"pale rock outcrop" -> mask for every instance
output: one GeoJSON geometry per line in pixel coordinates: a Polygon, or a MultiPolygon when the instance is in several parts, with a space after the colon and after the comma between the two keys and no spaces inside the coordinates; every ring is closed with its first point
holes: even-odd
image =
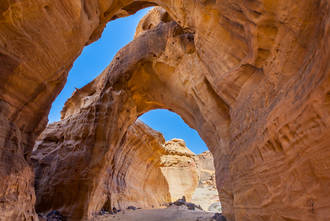
{"type": "MultiPolygon", "coordinates": [[[[84,193],[81,197],[93,205],[102,179],[98,174],[106,167],[105,162],[110,151],[116,150],[127,129],[141,113],[156,108],[168,108],[181,115],[189,125],[197,130],[210,149],[215,159],[216,179],[224,213],[229,221],[271,220],[326,221],[330,219],[329,198],[330,121],[329,20],[329,0],[260,0],[256,1],[224,0],[179,0],[175,1],[159,0],[142,1],[74,0],[22,0],[18,1],[4,1],[0,6],[0,122],[0,213],[5,220],[35,220],[33,178],[32,170],[28,162],[36,139],[45,127],[49,110],[52,102],[63,87],[70,67],[85,45],[98,39],[106,23],[113,19],[130,14],[141,8],[156,4],[162,6],[177,24],[171,22],[163,23],[139,36],[119,53],[107,70],[93,82],[77,92],[67,104],[58,128],[65,136],[59,145],[89,150],[79,154],[72,160],[84,166],[84,170],[76,172],[83,186],[77,194],[84,193]]],[[[88,214],[92,214],[97,208],[84,207],[88,214]]]]}
{"type": "Polygon", "coordinates": [[[164,146],[166,152],[161,158],[161,171],[168,183],[171,198],[171,202],[176,201],[184,196],[186,200],[190,202],[193,194],[198,185],[198,174],[196,165],[194,159],[195,154],[186,147],[185,142],[181,139],[173,139],[166,142],[164,146]]]}
{"type": "Polygon", "coordinates": [[[196,164],[199,177],[199,183],[192,196],[192,202],[200,206],[206,211],[221,212],[221,205],[219,199],[219,195],[216,186],[215,170],[214,165],[214,160],[211,151],[206,151],[200,154],[195,155],[194,159],[196,164]]]}

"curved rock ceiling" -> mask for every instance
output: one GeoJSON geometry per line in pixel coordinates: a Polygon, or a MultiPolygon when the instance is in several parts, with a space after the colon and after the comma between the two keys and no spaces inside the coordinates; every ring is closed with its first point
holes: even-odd
{"type": "MultiPolygon", "coordinates": [[[[76,157],[87,169],[78,174],[82,179],[88,177],[88,181],[81,180],[88,190],[84,192],[90,201],[94,200],[101,177],[97,176],[110,152],[118,147],[128,127],[141,114],[155,108],[168,108],[181,115],[190,126],[197,129],[215,157],[216,178],[224,213],[230,220],[328,220],[330,216],[329,210],[330,182],[330,144],[329,135],[330,116],[329,23],[329,0],[248,0],[177,0],[135,1],[83,0],[34,1],[22,0],[6,2],[0,5],[0,122],[0,212],[5,220],[37,220],[34,210],[35,199],[32,170],[28,162],[35,140],[46,125],[48,112],[52,102],[63,87],[70,67],[85,45],[97,40],[108,20],[126,16],[141,8],[156,4],[167,10],[174,21],[164,20],[157,26],[143,32],[131,43],[120,51],[107,69],[95,80],[75,93],[64,108],[59,129],[64,135],[61,145],[87,150],[76,157]]],[[[88,216],[96,208],[88,208],[88,216]]]]}

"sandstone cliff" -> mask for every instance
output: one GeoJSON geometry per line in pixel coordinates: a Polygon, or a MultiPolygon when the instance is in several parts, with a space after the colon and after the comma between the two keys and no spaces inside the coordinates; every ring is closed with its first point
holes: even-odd
{"type": "Polygon", "coordinates": [[[194,158],[199,176],[199,183],[192,196],[192,202],[200,206],[206,211],[221,212],[221,205],[219,200],[219,196],[218,192],[216,188],[216,180],[215,175],[214,160],[212,155],[210,151],[207,151],[195,156],[194,158]]]}
{"type": "MultiPolygon", "coordinates": [[[[166,153],[163,146],[165,141],[162,135],[138,121],[130,127],[129,127],[120,145],[121,148],[113,150],[107,157],[105,164],[108,166],[99,172],[103,179],[103,183],[93,184],[99,186],[96,198],[100,200],[87,204],[88,207],[96,208],[94,212],[96,213],[103,209],[109,211],[114,207],[118,209],[124,209],[130,206],[146,208],[159,207],[171,200],[169,186],[166,177],[162,176],[161,168],[161,157],[166,153]]],[[[83,170],[82,166],[84,162],[75,160],[79,155],[83,155],[89,149],[81,149],[73,143],[64,145],[58,145],[63,136],[67,136],[66,134],[62,134],[58,128],[58,122],[48,126],[38,139],[32,157],[35,163],[35,170],[36,178],[35,183],[37,198],[36,208],[40,213],[45,214],[53,210],[57,210],[70,219],[75,219],[79,215],[84,214],[86,209],[84,195],[78,194],[80,189],[87,192],[77,172],[83,170]]]]}
{"type": "Polygon", "coordinates": [[[180,139],[172,139],[164,144],[166,152],[161,158],[161,170],[168,183],[171,197],[171,203],[185,196],[186,200],[190,202],[192,198],[192,195],[197,187],[198,183],[198,178],[197,168],[194,159],[195,154],[189,150],[186,146],[184,141],[180,139]]]}
{"type": "MultiPolygon", "coordinates": [[[[131,14],[142,8],[156,4],[164,8],[174,21],[169,22],[165,19],[157,26],[145,31],[119,53],[107,70],[93,82],[77,92],[64,108],[62,121],[58,123],[59,133],[66,134],[57,143],[65,148],[88,150],[77,153],[70,163],[80,162],[82,170],[74,173],[81,186],[77,193],[84,200],[83,205],[94,204],[103,179],[102,175],[109,155],[120,147],[120,143],[128,128],[142,113],[155,108],[166,108],[175,111],[192,127],[198,130],[215,158],[216,180],[224,212],[230,221],[270,220],[325,221],[330,219],[329,207],[330,163],[330,132],[329,9],[329,0],[260,0],[256,1],[224,0],[152,0],[148,1],[68,0],[49,1],[41,0],[3,1],[0,6],[0,158],[0,213],[5,220],[37,220],[34,209],[35,197],[33,185],[33,173],[28,161],[37,137],[46,126],[47,116],[52,102],[63,87],[69,70],[84,46],[98,39],[107,21],[131,14]]],[[[97,208],[84,208],[89,217],[97,208]]]]}
{"type": "Polygon", "coordinates": [[[37,198],[36,209],[42,214],[47,214],[53,210],[57,210],[66,217],[73,219],[86,212],[85,207],[95,208],[94,215],[102,209],[106,211],[112,211],[112,208],[125,209],[129,206],[144,208],[158,208],[185,196],[189,201],[198,184],[198,175],[193,153],[186,147],[183,140],[176,139],[166,142],[161,134],[153,130],[141,122],[137,121],[129,127],[120,144],[120,148],[115,150],[107,157],[106,168],[101,171],[104,183],[98,183],[99,186],[97,200],[86,205],[82,205],[84,195],[77,194],[78,190],[83,188],[81,181],[76,175],[82,170],[80,162],[73,159],[87,150],[76,147],[67,148],[69,144],[63,145],[58,145],[66,134],[62,134],[57,123],[50,124],[37,140],[32,157],[34,164],[36,177],[35,184],[37,198]]]}

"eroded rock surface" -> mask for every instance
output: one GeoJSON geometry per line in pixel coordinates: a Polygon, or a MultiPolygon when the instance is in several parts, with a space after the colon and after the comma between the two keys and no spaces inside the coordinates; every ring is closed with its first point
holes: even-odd
{"type": "Polygon", "coordinates": [[[194,157],[197,168],[197,170],[199,177],[199,181],[198,186],[195,190],[192,196],[192,202],[196,204],[201,206],[205,211],[221,212],[221,205],[219,199],[219,195],[216,186],[215,170],[214,165],[214,160],[212,155],[210,151],[206,151],[200,154],[199,154],[194,157]]]}
{"type": "Polygon", "coordinates": [[[188,202],[191,202],[193,194],[198,185],[198,180],[199,178],[196,165],[194,159],[195,154],[189,150],[186,146],[184,141],[180,139],[173,139],[166,142],[164,146],[166,152],[161,158],[161,170],[168,183],[171,198],[170,203],[180,199],[184,196],[188,202]]]}
{"type": "MultiPolygon", "coordinates": [[[[137,37],[134,41],[119,52],[108,69],[94,81],[80,90],[76,91],[72,98],[67,101],[62,113],[63,120],[56,124],[56,131],[59,135],[57,139],[44,139],[52,141],[52,145],[74,151],[69,156],[63,159],[61,165],[70,165],[70,171],[64,173],[68,180],[64,184],[68,185],[61,189],[61,193],[65,196],[70,196],[72,189],[70,176],[75,168],[73,180],[80,188],[76,188],[75,196],[79,196],[79,205],[70,197],[61,199],[61,205],[65,205],[63,213],[71,218],[78,219],[90,218],[101,209],[106,200],[100,197],[108,178],[104,175],[104,171],[109,170],[113,152],[120,151],[123,139],[129,126],[134,123],[138,115],[157,107],[162,107],[160,102],[156,103],[156,99],[163,98],[166,103],[174,98],[181,102],[185,94],[180,95],[174,88],[170,91],[166,87],[167,77],[171,76],[176,78],[175,69],[163,62],[174,62],[173,65],[178,65],[186,52],[188,56],[194,52],[193,41],[193,34],[184,32],[173,20],[166,23],[162,22],[154,28],[137,37]],[[171,96],[164,96],[165,91],[169,92],[173,91],[171,96]],[[79,167],[74,166],[74,162],[79,162],[79,167]],[[154,64],[153,59],[161,59],[154,64]]],[[[57,170],[58,175],[64,172],[57,170]]],[[[61,206],[57,205],[54,210],[61,206]]]]}
{"type": "Polygon", "coordinates": [[[36,208],[39,213],[44,214],[56,210],[71,220],[84,215],[86,208],[93,208],[95,214],[102,210],[110,212],[114,208],[124,210],[130,206],[137,208],[158,208],[185,196],[189,202],[198,184],[198,175],[193,153],[186,147],[184,140],[176,139],[166,142],[161,134],[153,130],[141,122],[137,121],[129,127],[120,144],[120,148],[112,152],[105,162],[106,168],[93,176],[101,175],[105,183],[99,183],[97,200],[93,202],[86,201],[81,194],[77,194],[79,189],[83,188],[79,172],[83,172],[82,164],[74,159],[79,155],[83,155],[86,150],[73,147],[68,148],[68,144],[59,144],[66,134],[62,134],[58,123],[49,124],[37,141],[32,157],[35,167],[35,183],[37,198],[36,208]]]}
{"type": "MultiPolygon", "coordinates": [[[[329,220],[330,152],[329,127],[330,123],[329,18],[329,0],[261,0],[257,1],[205,0],[106,1],[102,0],[66,1],[22,0],[18,1],[6,1],[0,5],[0,118],[1,122],[0,143],[0,213],[5,220],[21,220],[36,219],[34,208],[33,174],[28,162],[35,140],[46,125],[48,112],[52,102],[64,85],[67,74],[74,60],[80,53],[83,47],[99,37],[107,21],[130,14],[143,7],[158,4],[168,11],[174,22],[163,22],[149,31],[145,31],[119,53],[106,71],[93,82],[75,93],[63,111],[63,120],[58,123],[59,132],[67,135],[57,144],[81,150],[72,161],[81,163],[83,170],[76,173],[81,185],[78,194],[87,201],[94,201],[103,178],[93,174],[102,174],[106,160],[111,151],[117,150],[126,130],[140,114],[155,108],[168,108],[180,114],[189,125],[197,130],[214,155],[217,184],[223,206],[223,211],[230,221],[271,220],[329,220]]],[[[90,215],[96,208],[84,208],[90,215]]]]}
{"type": "Polygon", "coordinates": [[[70,219],[74,219],[88,212],[88,209],[93,208],[93,212],[97,213],[102,209],[106,211],[112,211],[113,208],[121,209],[125,209],[129,206],[147,208],[158,207],[171,201],[169,187],[166,177],[162,176],[161,167],[161,158],[165,153],[164,145],[165,141],[163,137],[160,133],[153,130],[139,121],[138,121],[127,130],[119,149],[114,149],[112,153],[108,155],[106,160],[103,166],[107,166],[102,171],[98,171],[103,178],[103,183],[97,183],[98,189],[97,196],[95,196],[98,200],[91,202],[83,198],[85,194],[81,195],[79,190],[84,191],[88,191],[81,179],[82,174],[85,169],[83,160],[75,160],[82,155],[85,156],[88,149],[81,149],[73,143],[59,144],[63,138],[69,134],[62,134],[57,122],[47,126],[49,127],[42,133],[37,142],[33,153],[32,158],[35,163],[35,170],[36,178],[35,183],[37,198],[36,208],[39,213],[45,214],[56,209],[70,219]]]}

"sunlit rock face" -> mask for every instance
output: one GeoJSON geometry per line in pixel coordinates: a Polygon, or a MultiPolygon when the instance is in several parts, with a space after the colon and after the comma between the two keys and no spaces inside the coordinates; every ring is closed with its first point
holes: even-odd
{"type": "MultiPolygon", "coordinates": [[[[77,173],[81,180],[81,192],[87,192],[84,200],[93,201],[102,178],[90,176],[103,170],[105,160],[112,150],[117,149],[127,129],[135,120],[137,116],[148,110],[161,107],[171,109],[181,115],[187,123],[198,131],[214,155],[217,182],[224,213],[229,220],[329,220],[330,151],[329,128],[330,123],[329,18],[329,2],[325,0],[270,0],[248,1],[219,0],[137,1],[74,0],[42,1],[21,0],[17,1],[7,1],[0,5],[0,118],[1,122],[0,139],[0,213],[6,220],[35,219],[34,204],[33,174],[28,161],[36,139],[46,125],[48,112],[52,102],[63,87],[70,67],[85,45],[98,39],[105,25],[109,20],[128,15],[139,9],[155,3],[163,7],[178,24],[164,21],[149,31],[145,31],[119,53],[107,70],[94,81],[74,94],[63,112],[63,120],[57,124],[66,135],[61,142],[87,151],[77,155],[75,160],[80,160],[85,169],[77,173]]],[[[85,208],[88,214],[96,209],[85,208]]]]}
{"type": "Polygon", "coordinates": [[[198,186],[195,190],[192,196],[192,202],[200,206],[206,211],[221,212],[221,205],[219,200],[219,196],[218,192],[216,188],[216,180],[215,175],[214,160],[211,151],[206,151],[200,154],[195,155],[194,159],[196,164],[199,180],[198,186]]]}
{"type": "Polygon", "coordinates": [[[199,178],[196,165],[194,158],[195,154],[189,150],[186,146],[184,141],[180,139],[173,139],[166,142],[164,146],[166,152],[161,158],[161,171],[168,183],[171,198],[171,202],[176,201],[184,196],[188,202],[191,202],[193,194],[198,185],[198,180],[199,178]]]}

